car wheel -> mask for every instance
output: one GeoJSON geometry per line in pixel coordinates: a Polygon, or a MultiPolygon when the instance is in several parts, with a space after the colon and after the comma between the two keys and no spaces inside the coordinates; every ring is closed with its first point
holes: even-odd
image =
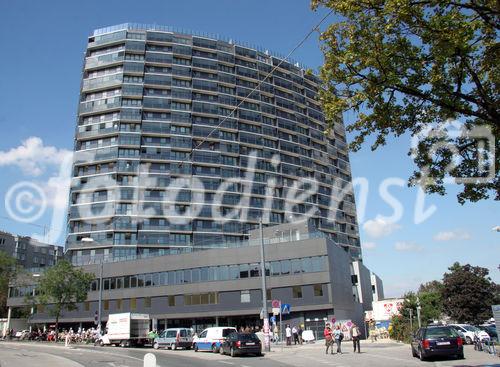
{"type": "Polygon", "coordinates": [[[467,336],[466,339],[466,344],[472,344],[472,339],[471,338],[467,336]]]}
{"type": "Polygon", "coordinates": [[[423,361],[425,361],[425,358],[421,348],[419,350],[419,355],[418,355],[420,360],[423,361]]]}
{"type": "Polygon", "coordinates": [[[231,346],[230,351],[230,355],[231,357],[235,357],[235,352],[233,348],[231,346]]]}
{"type": "Polygon", "coordinates": [[[223,355],[225,354],[224,351],[224,350],[222,346],[219,348],[219,352],[222,356],[223,355]]]}
{"type": "Polygon", "coordinates": [[[176,349],[177,348],[175,343],[172,343],[170,347],[172,351],[175,351],[176,349]]]}
{"type": "Polygon", "coordinates": [[[197,352],[198,352],[199,349],[198,348],[197,344],[194,344],[194,351],[197,352]]]}
{"type": "Polygon", "coordinates": [[[411,347],[412,356],[414,357],[418,357],[418,355],[413,347],[411,347]]]}
{"type": "Polygon", "coordinates": [[[212,347],[212,351],[213,353],[217,353],[219,351],[216,344],[213,344],[212,347]]]}
{"type": "Polygon", "coordinates": [[[154,350],[155,349],[159,349],[159,345],[156,341],[153,345],[154,350]]]}
{"type": "Polygon", "coordinates": [[[125,348],[127,344],[126,341],[121,341],[119,345],[120,347],[125,348]]]}

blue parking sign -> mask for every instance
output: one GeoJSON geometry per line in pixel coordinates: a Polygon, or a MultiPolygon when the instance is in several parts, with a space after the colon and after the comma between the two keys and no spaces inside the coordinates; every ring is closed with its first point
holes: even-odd
{"type": "Polygon", "coordinates": [[[275,316],[271,316],[270,318],[270,322],[273,324],[277,323],[276,322],[276,317],[275,316]]]}

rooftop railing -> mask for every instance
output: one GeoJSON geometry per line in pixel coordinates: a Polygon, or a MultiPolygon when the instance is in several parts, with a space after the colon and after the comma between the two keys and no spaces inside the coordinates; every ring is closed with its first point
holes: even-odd
{"type": "MultiPolygon", "coordinates": [[[[271,51],[258,45],[255,45],[247,42],[236,40],[229,37],[214,33],[195,31],[178,27],[153,24],[133,23],[123,23],[121,24],[105,27],[94,30],[93,36],[97,36],[124,30],[137,30],[154,31],[167,32],[186,35],[190,35],[214,40],[218,40],[257,51],[273,57],[285,60],[294,66],[304,70],[310,69],[307,66],[291,58],[286,58],[286,56],[279,53],[271,51]]],[[[312,72],[317,75],[316,71],[312,72]]]]}

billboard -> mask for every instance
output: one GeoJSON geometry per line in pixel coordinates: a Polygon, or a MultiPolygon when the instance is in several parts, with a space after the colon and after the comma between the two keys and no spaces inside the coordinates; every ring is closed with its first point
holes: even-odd
{"type": "Polygon", "coordinates": [[[373,310],[370,316],[373,320],[378,321],[385,321],[390,320],[393,315],[398,315],[399,311],[402,306],[404,299],[385,299],[387,300],[376,301],[372,302],[372,306],[373,310]]]}

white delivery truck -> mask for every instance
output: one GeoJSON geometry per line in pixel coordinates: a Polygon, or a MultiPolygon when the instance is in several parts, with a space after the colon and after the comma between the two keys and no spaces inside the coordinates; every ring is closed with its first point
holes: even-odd
{"type": "Polygon", "coordinates": [[[141,346],[149,343],[148,335],[149,331],[150,318],[148,314],[128,313],[121,313],[117,314],[109,314],[107,325],[107,333],[100,338],[98,342],[101,345],[118,345],[122,347],[135,346],[141,346]]]}

